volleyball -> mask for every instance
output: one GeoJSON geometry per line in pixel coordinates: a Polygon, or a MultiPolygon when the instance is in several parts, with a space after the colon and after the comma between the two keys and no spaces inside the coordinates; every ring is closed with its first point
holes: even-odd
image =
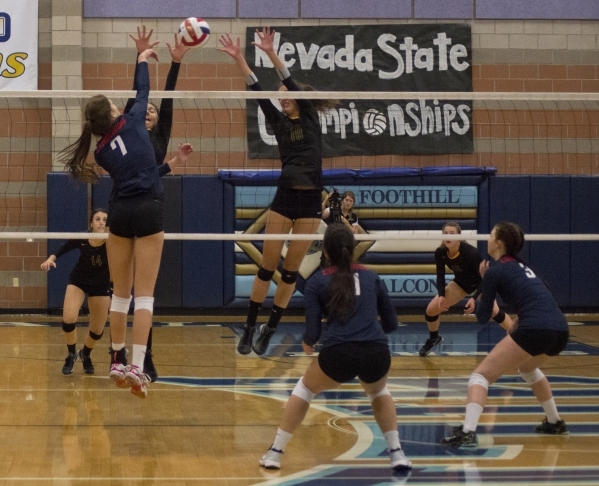
{"type": "Polygon", "coordinates": [[[385,116],[376,109],[369,109],[366,113],[363,119],[363,126],[366,133],[372,136],[377,136],[383,133],[387,126],[387,122],[385,116]]]}
{"type": "Polygon", "coordinates": [[[182,22],[177,33],[178,38],[183,45],[193,47],[201,47],[208,41],[210,34],[210,28],[207,22],[203,19],[199,17],[190,17],[182,22]]]}

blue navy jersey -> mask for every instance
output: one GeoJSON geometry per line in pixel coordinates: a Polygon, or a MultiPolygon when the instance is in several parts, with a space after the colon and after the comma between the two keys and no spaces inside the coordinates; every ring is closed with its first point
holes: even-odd
{"type": "Polygon", "coordinates": [[[150,194],[154,197],[162,198],[163,190],[156,163],[155,154],[145,122],[150,85],[147,62],[141,62],[138,67],[137,74],[137,81],[138,89],[134,104],[129,112],[118,117],[108,133],[100,139],[94,154],[96,162],[109,173],[113,182],[111,200],[150,194]]]}
{"type": "Polygon", "coordinates": [[[446,266],[452,270],[454,274],[454,282],[460,286],[468,295],[477,289],[481,281],[481,277],[479,272],[479,268],[482,258],[477,248],[465,242],[461,241],[459,246],[458,255],[454,258],[449,258],[447,249],[444,245],[436,249],[435,255],[438,295],[445,296],[445,268],[446,266]]]}
{"type": "Polygon", "coordinates": [[[491,318],[494,301],[498,293],[505,303],[515,309],[519,319],[518,329],[549,329],[559,331],[568,331],[568,325],[565,317],[548,289],[540,278],[528,267],[513,258],[504,256],[494,265],[489,268],[482,279],[481,288],[481,298],[476,308],[476,315],[479,323],[486,323],[491,318]]]}
{"type": "Polygon", "coordinates": [[[80,249],[80,256],[70,276],[72,280],[94,287],[110,286],[110,277],[107,258],[106,246],[105,242],[98,246],[92,246],[88,240],[78,240],[72,239],[62,244],[54,254],[57,260],[63,255],[75,249],[80,249]]]}
{"type": "Polygon", "coordinates": [[[354,264],[352,268],[355,284],[355,298],[353,310],[345,322],[334,317],[323,324],[322,317],[326,317],[326,307],[328,300],[328,289],[332,275],[336,270],[336,266],[329,267],[317,273],[307,281],[304,293],[306,309],[306,329],[302,340],[308,345],[314,345],[320,340],[323,347],[327,347],[348,342],[376,342],[387,344],[388,340],[385,334],[392,332],[398,328],[397,316],[384,284],[376,273],[360,265],[354,264]],[[380,324],[377,318],[380,314],[380,324]]]}
{"type": "MultiPolygon", "coordinates": [[[[278,182],[278,187],[289,188],[304,186],[318,189],[322,187],[322,138],[319,114],[310,101],[306,99],[300,99],[296,100],[300,109],[300,117],[292,120],[283,113],[268,99],[259,99],[258,102],[268,122],[273,130],[278,144],[282,165],[281,175],[278,182]]],[[[281,82],[290,91],[301,91],[291,77],[288,77],[281,82]]],[[[255,91],[262,91],[261,86],[257,82],[248,86],[255,91]]]]}

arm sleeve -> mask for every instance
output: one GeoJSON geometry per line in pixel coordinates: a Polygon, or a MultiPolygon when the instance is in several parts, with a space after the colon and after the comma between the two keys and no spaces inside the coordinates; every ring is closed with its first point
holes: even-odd
{"type": "Polygon", "coordinates": [[[57,251],[53,253],[56,258],[57,259],[63,255],[79,247],[79,240],[73,239],[71,239],[62,244],[57,250],[57,251]]]}
{"type": "Polygon", "coordinates": [[[437,279],[437,287],[439,296],[445,296],[445,265],[443,261],[441,251],[442,253],[442,248],[438,248],[435,252],[436,271],[437,279]]]}
{"type": "Polygon", "coordinates": [[[147,112],[147,107],[150,89],[149,72],[147,61],[137,64],[136,78],[137,90],[135,101],[128,115],[132,118],[140,118],[145,121],[145,117],[147,112]]]}
{"type": "MultiPolygon", "coordinates": [[[[160,110],[158,122],[153,131],[156,142],[160,143],[161,152],[166,154],[171,135],[173,116],[173,109],[174,103],[172,98],[163,98],[160,105],[160,110]]],[[[172,62],[167,78],[165,87],[165,91],[174,91],[176,86],[181,63],[172,62]]]]}
{"type": "Polygon", "coordinates": [[[306,319],[306,326],[303,337],[303,342],[310,346],[312,346],[317,343],[321,335],[322,325],[321,321],[322,317],[322,311],[316,286],[312,282],[308,282],[305,289],[304,296],[305,305],[306,309],[305,313],[306,319]]]}
{"type": "Polygon", "coordinates": [[[493,306],[496,296],[496,272],[489,268],[485,274],[480,285],[481,293],[481,298],[476,307],[475,312],[477,319],[480,324],[486,324],[492,316],[493,306]]]}
{"type": "Polygon", "coordinates": [[[386,288],[380,277],[376,276],[376,280],[377,306],[380,317],[382,326],[385,333],[389,333],[395,331],[398,327],[398,321],[396,311],[392,304],[386,288]]]}
{"type": "MultiPolygon", "coordinates": [[[[287,68],[277,72],[282,83],[289,91],[301,91],[300,87],[296,84],[287,68]]],[[[306,99],[296,99],[300,110],[304,110],[313,109],[312,103],[306,99]]]]}
{"type": "MultiPolygon", "coordinates": [[[[123,114],[125,114],[129,112],[133,106],[135,99],[133,98],[129,98],[125,106],[123,114]]],[[[137,56],[136,54],[136,59],[134,77],[133,88],[132,88],[135,92],[137,89],[137,81],[138,65],[137,56]]]]}
{"type": "Polygon", "coordinates": [[[171,172],[171,169],[168,163],[162,163],[158,168],[158,172],[160,177],[162,177],[166,175],[171,172]]]}
{"type": "MultiPolygon", "coordinates": [[[[282,116],[278,109],[274,106],[270,100],[266,99],[256,99],[271,127],[274,128],[279,124],[280,117],[282,116]]],[[[263,91],[257,80],[251,84],[248,84],[248,87],[253,91],[263,91]]]]}

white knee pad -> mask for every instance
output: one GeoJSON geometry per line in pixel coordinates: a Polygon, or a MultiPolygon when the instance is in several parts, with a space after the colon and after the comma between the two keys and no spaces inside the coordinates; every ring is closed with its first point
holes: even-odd
{"type": "Polygon", "coordinates": [[[134,298],[134,311],[140,310],[142,309],[147,310],[151,312],[153,312],[153,308],[154,298],[149,296],[143,296],[139,297],[134,298]]]}
{"type": "Polygon", "coordinates": [[[376,398],[380,396],[387,395],[391,396],[391,394],[388,389],[385,385],[379,392],[371,394],[367,394],[368,398],[372,404],[376,398]]]}
{"type": "Polygon", "coordinates": [[[312,403],[311,402],[314,397],[316,395],[310,391],[303,383],[303,378],[300,378],[297,383],[292,393],[292,394],[297,396],[308,403],[312,403]]]}
{"type": "Polygon", "coordinates": [[[489,384],[488,380],[482,375],[477,373],[472,373],[470,376],[468,385],[469,387],[475,385],[481,386],[488,390],[489,384]]]}
{"type": "Polygon", "coordinates": [[[127,298],[123,298],[113,295],[111,302],[110,311],[118,312],[127,314],[129,310],[131,301],[131,297],[127,298]]]}
{"type": "Polygon", "coordinates": [[[528,385],[530,386],[539,381],[543,379],[545,376],[542,371],[538,368],[536,368],[536,369],[530,372],[526,373],[522,372],[523,371],[518,370],[521,376],[528,385]]]}

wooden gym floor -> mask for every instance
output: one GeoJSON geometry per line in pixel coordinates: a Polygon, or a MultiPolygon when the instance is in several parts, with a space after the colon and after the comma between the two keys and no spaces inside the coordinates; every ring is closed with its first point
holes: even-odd
{"type": "MultiPolygon", "coordinates": [[[[181,485],[248,485],[252,484],[353,485],[409,484],[428,485],[597,485],[599,479],[599,322],[589,316],[571,316],[571,341],[563,355],[550,361],[544,371],[551,379],[558,408],[570,431],[567,436],[540,436],[533,430],[543,417],[543,411],[518,375],[506,376],[490,388],[490,397],[478,430],[480,446],[475,450],[445,449],[438,443],[463,417],[468,376],[485,353],[502,337],[498,326],[482,326],[458,317],[440,327],[445,341],[436,355],[421,359],[416,353],[427,336],[425,323],[400,316],[404,324],[390,337],[393,357],[389,388],[397,405],[401,441],[415,468],[409,473],[392,473],[381,433],[375,425],[369,402],[355,382],[316,397],[305,421],[289,443],[280,472],[260,468],[257,461],[271,443],[286,399],[312,358],[301,355],[301,318],[289,317],[280,326],[266,357],[238,355],[235,350],[240,326],[239,317],[158,318],[154,332],[154,356],[160,379],[150,387],[147,400],[138,399],[127,390],[117,389],[108,378],[108,331],[92,353],[96,375],[84,375],[80,362],[71,377],[60,374],[66,351],[59,322],[3,316],[0,328],[0,484],[95,485],[156,484],[181,485]]],[[[78,329],[80,347],[87,330],[83,322],[78,329]]]]}

